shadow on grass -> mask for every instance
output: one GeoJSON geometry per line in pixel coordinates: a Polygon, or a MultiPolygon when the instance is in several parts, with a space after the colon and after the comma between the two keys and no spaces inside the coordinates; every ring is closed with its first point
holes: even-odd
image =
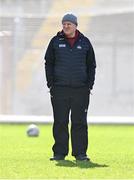
{"type": "Polygon", "coordinates": [[[104,164],[100,164],[89,161],[90,162],[82,161],[84,162],[78,161],[72,161],[68,160],[64,160],[62,161],[57,161],[56,167],[57,166],[72,167],[87,168],[97,168],[106,167],[110,167],[108,165],[104,164]]]}

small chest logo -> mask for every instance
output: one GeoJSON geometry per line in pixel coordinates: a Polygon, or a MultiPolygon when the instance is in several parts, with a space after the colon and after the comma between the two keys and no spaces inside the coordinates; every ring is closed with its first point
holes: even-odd
{"type": "Polygon", "coordinates": [[[60,41],[64,40],[64,38],[59,38],[60,41]]]}
{"type": "Polygon", "coordinates": [[[66,44],[59,44],[59,48],[64,47],[66,47],[66,44]]]}
{"type": "Polygon", "coordinates": [[[79,45],[78,44],[77,49],[81,49],[83,48],[79,45]]]}

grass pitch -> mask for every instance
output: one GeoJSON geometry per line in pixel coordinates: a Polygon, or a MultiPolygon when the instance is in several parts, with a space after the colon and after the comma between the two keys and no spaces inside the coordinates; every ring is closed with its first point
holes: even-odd
{"type": "Polygon", "coordinates": [[[52,155],[51,147],[53,144],[52,129],[52,125],[39,125],[40,131],[40,136],[36,138],[27,137],[26,133],[27,125],[12,125],[7,124],[3,125],[0,125],[0,178],[3,179],[7,178],[10,179],[75,179],[134,179],[134,126],[107,126],[102,126],[93,125],[89,126],[89,143],[88,154],[91,158],[91,162],[76,162],[71,155],[71,148],[68,156],[67,156],[65,161],[54,162],[49,160],[52,155]]]}

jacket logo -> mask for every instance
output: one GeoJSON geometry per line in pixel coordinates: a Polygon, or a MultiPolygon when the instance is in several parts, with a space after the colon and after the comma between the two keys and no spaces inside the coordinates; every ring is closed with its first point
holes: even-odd
{"type": "Polygon", "coordinates": [[[77,49],[81,49],[83,48],[79,45],[78,44],[77,49]]]}
{"type": "Polygon", "coordinates": [[[65,39],[63,38],[59,38],[60,41],[65,39]]]}
{"type": "Polygon", "coordinates": [[[59,47],[66,47],[66,44],[59,44],[59,47]]]}

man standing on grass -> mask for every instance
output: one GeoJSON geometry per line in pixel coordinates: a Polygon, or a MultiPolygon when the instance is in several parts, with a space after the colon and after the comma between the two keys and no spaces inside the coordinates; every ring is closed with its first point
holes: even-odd
{"type": "Polygon", "coordinates": [[[68,154],[69,148],[69,129],[68,131],[69,115],[71,111],[71,135],[72,155],[77,160],[85,161],[89,161],[89,158],[86,153],[88,146],[88,136],[87,115],[89,100],[90,92],[93,87],[94,82],[95,78],[95,72],[96,64],[94,52],[93,48],[88,38],[83,35],[82,33],[77,30],[77,17],[72,14],[66,14],[62,19],[62,31],[57,33],[57,35],[52,38],[48,46],[45,56],[45,65],[47,84],[48,88],[50,88],[51,100],[52,105],[53,109],[54,120],[53,129],[53,135],[55,142],[53,146],[53,157],[49,160],[64,160],[68,154]]]}

